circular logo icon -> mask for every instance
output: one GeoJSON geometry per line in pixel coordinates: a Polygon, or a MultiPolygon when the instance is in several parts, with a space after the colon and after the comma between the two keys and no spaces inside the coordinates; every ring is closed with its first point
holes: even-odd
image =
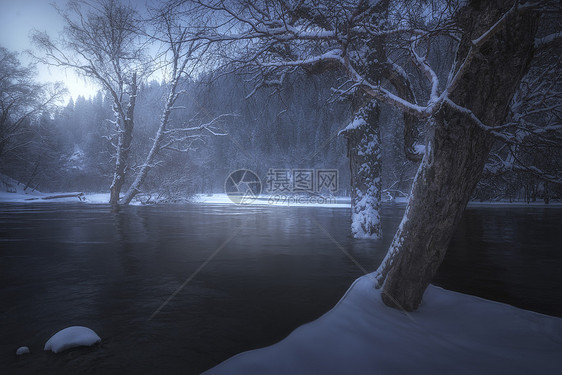
{"type": "Polygon", "coordinates": [[[225,182],[225,192],[229,198],[233,203],[242,205],[245,204],[249,204],[256,200],[261,192],[262,186],[260,178],[252,171],[245,169],[241,169],[230,173],[225,182]]]}

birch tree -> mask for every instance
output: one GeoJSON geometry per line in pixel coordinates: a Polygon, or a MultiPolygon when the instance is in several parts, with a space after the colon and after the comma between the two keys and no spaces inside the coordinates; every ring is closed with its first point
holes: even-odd
{"type": "Polygon", "coordinates": [[[129,173],[129,157],[133,135],[135,106],[139,80],[146,72],[146,68],[143,64],[142,53],[144,42],[139,36],[140,26],[138,16],[132,7],[123,5],[117,0],[97,0],[93,2],[77,1],[70,1],[67,11],[58,10],[65,22],[64,36],[57,42],[52,40],[46,33],[36,32],[33,41],[43,50],[44,55],[38,57],[40,61],[48,64],[75,70],[98,83],[111,98],[114,117],[111,122],[114,126],[114,133],[108,137],[115,146],[113,179],[110,188],[110,204],[118,204],[122,188],[129,173]]]}
{"type": "Polygon", "coordinates": [[[72,1],[67,12],[60,12],[66,23],[65,31],[66,37],[60,41],[60,46],[44,34],[37,33],[34,37],[38,45],[42,47],[46,55],[40,59],[50,64],[70,68],[78,71],[97,82],[111,98],[114,117],[111,121],[116,131],[108,137],[115,147],[113,180],[110,187],[110,204],[128,204],[139,193],[148,173],[157,163],[158,154],[163,150],[187,151],[194,140],[199,139],[203,131],[212,134],[222,134],[217,126],[226,116],[220,116],[207,122],[197,121],[170,128],[170,117],[177,99],[184,91],[180,89],[182,81],[187,81],[190,71],[194,71],[201,57],[199,53],[205,46],[200,42],[186,40],[186,29],[178,23],[175,14],[177,8],[172,5],[153,9],[151,20],[141,20],[135,9],[117,0],[97,0],[96,2],[72,1]],[[152,74],[163,75],[169,90],[151,146],[141,165],[130,165],[129,157],[133,139],[136,99],[140,84],[152,74]],[[161,52],[155,56],[146,56],[142,50],[159,47],[161,52]],[[128,177],[133,180],[123,196],[120,195],[128,177]]]}
{"type": "Polygon", "coordinates": [[[165,76],[169,91],[162,112],[159,124],[151,147],[144,161],[136,173],[133,181],[122,200],[122,204],[129,204],[134,197],[141,191],[141,187],[148,173],[155,165],[158,154],[163,150],[184,151],[189,151],[193,141],[200,138],[203,132],[215,135],[224,134],[218,126],[225,116],[216,117],[208,122],[200,122],[196,125],[192,123],[170,128],[170,118],[173,111],[182,108],[175,106],[178,97],[186,92],[180,88],[182,81],[187,81],[191,73],[197,69],[202,58],[201,54],[205,46],[201,41],[193,40],[188,41],[186,37],[188,29],[178,21],[177,6],[165,5],[153,11],[152,21],[154,25],[153,32],[150,37],[163,47],[163,52],[155,60],[162,60],[161,64],[156,63],[161,71],[166,72],[165,76]]]}

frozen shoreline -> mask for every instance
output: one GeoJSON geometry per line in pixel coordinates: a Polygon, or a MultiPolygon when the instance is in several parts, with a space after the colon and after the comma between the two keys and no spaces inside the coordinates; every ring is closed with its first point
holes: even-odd
{"type": "MultiPolygon", "coordinates": [[[[276,198],[274,196],[262,196],[248,205],[266,205],[296,207],[301,206],[314,207],[312,206],[339,208],[349,208],[351,203],[350,197],[333,197],[334,203],[323,204],[319,203],[299,203],[297,198],[293,197],[285,200],[276,198]]],[[[470,201],[468,205],[470,207],[508,206],[521,207],[562,207],[562,202],[553,202],[546,204],[543,202],[536,202],[528,203],[521,201],[492,201],[486,202],[474,201],[470,201]]],[[[204,204],[233,204],[226,194],[196,194],[192,202],[204,204]]],[[[398,198],[391,201],[382,201],[385,203],[408,204],[408,198],[398,198]]],[[[306,201],[306,196],[301,200],[306,201]]]]}
{"type": "MultiPolygon", "coordinates": [[[[0,192],[0,202],[5,203],[24,203],[28,204],[33,203],[75,203],[104,204],[108,204],[109,200],[109,193],[84,193],[82,200],[75,196],[62,198],[50,199],[45,199],[45,198],[59,195],[78,194],[80,192],[61,192],[47,193],[35,192],[27,194],[6,192],[0,192]]],[[[137,204],[135,202],[131,204],[137,204]]]]}
{"type": "MultiPolygon", "coordinates": [[[[71,194],[78,194],[78,192],[62,192],[44,193],[35,191],[27,193],[18,190],[17,192],[12,192],[0,191],[0,203],[73,203],[100,204],[108,204],[109,200],[109,193],[84,193],[82,201],[76,197],[70,197],[54,199],[42,199],[51,196],[71,194]]],[[[275,196],[261,196],[253,202],[243,205],[248,206],[305,207],[344,208],[350,208],[351,201],[349,197],[315,197],[297,196],[280,198],[275,196]]],[[[562,202],[550,202],[548,205],[543,202],[534,202],[528,203],[521,201],[498,201],[490,202],[470,201],[467,207],[494,207],[498,206],[507,207],[543,207],[562,208],[562,202]]],[[[178,204],[189,202],[197,204],[224,205],[235,205],[226,194],[196,194],[190,199],[187,198],[178,204]]],[[[384,201],[383,203],[401,204],[405,205],[409,202],[407,198],[398,198],[391,201],[384,201]]],[[[143,205],[143,203],[135,200],[133,200],[130,205],[143,205]]],[[[151,204],[175,204],[167,202],[152,202],[151,204]]]]}
{"type": "Polygon", "coordinates": [[[408,314],[386,307],[380,299],[380,291],[373,288],[372,275],[366,275],[356,280],[336,306],[318,319],[298,328],[282,341],[271,346],[238,354],[204,373],[208,375],[235,374],[323,374],[327,375],[346,374],[423,374],[427,373],[486,374],[508,373],[513,374],[546,373],[557,373],[562,366],[562,319],[533,312],[472,296],[446,290],[430,285],[418,311],[408,314]]]}

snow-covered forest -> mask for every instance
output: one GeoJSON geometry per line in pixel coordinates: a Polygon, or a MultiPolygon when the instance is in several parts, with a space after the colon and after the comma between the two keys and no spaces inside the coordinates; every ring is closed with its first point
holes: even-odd
{"type": "MultiPolygon", "coordinates": [[[[154,167],[143,182],[140,192],[165,201],[188,197],[194,193],[215,193],[223,191],[225,177],[233,170],[247,168],[265,176],[269,168],[330,168],[339,170],[341,196],[351,194],[348,143],[354,139],[339,131],[358,123],[354,113],[362,100],[348,77],[336,67],[318,67],[315,62],[298,62],[303,69],[296,69],[294,60],[288,73],[282,61],[277,62],[277,68],[262,64],[237,63],[234,58],[218,57],[222,50],[203,38],[197,41],[213,51],[199,52],[200,46],[181,46],[180,55],[190,64],[174,76],[170,75],[173,45],[169,43],[159,25],[163,23],[165,6],[154,3],[147,7],[129,3],[131,22],[135,22],[129,45],[121,46],[123,56],[137,48],[136,65],[124,67],[121,96],[129,94],[126,80],[139,71],[133,129],[124,182],[128,188],[144,164],[153,144],[173,85],[178,85],[177,96],[169,120],[171,128],[196,128],[208,122],[215,129],[198,128],[188,137],[175,132],[174,140],[150,161],[154,167]],[[281,74],[282,79],[267,78],[281,74]]],[[[33,68],[20,61],[17,52],[2,48],[2,125],[1,173],[24,183],[26,190],[105,192],[113,184],[117,139],[113,99],[106,86],[91,98],[68,98],[62,87],[36,82],[33,68]]],[[[538,34],[546,44],[548,37],[554,49],[547,54],[538,53],[512,104],[511,124],[506,123],[487,161],[483,175],[472,195],[477,200],[524,200],[529,201],[559,199],[561,195],[558,137],[559,105],[559,69],[552,59],[558,52],[556,33],[548,34],[557,23],[556,18],[540,27],[538,34]]],[[[383,198],[407,197],[419,161],[408,156],[408,138],[400,108],[381,100],[379,118],[383,198]]],[[[50,49],[59,45],[39,33],[34,36],[38,46],[43,45],[45,52],[33,52],[42,62],[76,69],[94,82],[102,78],[111,78],[120,72],[103,70],[110,56],[98,56],[102,61],[92,63],[97,73],[74,66],[89,56],[76,57],[85,36],[69,33],[60,43],[69,47],[49,57],[50,49]]],[[[420,53],[433,66],[438,89],[455,57],[450,38],[437,37],[427,51],[413,49],[414,56],[421,61],[420,53]]],[[[417,67],[403,56],[404,48],[398,43],[398,50],[388,52],[398,70],[407,76],[410,93],[420,100],[428,83],[423,76],[425,63],[417,67]]],[[[213,9],[185,1],[183,7],[167,9],[186,37],[200,28],[211,28],[213,23],[197,24],[189,14],[213,9]]],[[[433,12],[417,20],[412,13],[403,22],[421,22],[430,33],[445,27],[430,18],[452,11],[437,4],[418,5],[418,11],[433,12]]],[[[60,9],[69,29],[79,17],[91,17],[97,12],[85,4],[80,8],[60,9]]],[[[415,137],[419,147],[423,147],[427,126],[418,122],[415,137]]],[[[121,6],[118,2],[106,2],[110,12],[121,6]]],[[[83,33],[91,32],[96,24],[90,24],[83,33]]],[[[110,17],[99,10],[98,17],[110,17]]]]}
{"type": "MultiPolygon", "coordinates": [[[[251,88],[240,75],[232,74],[209,81],[205,76],[198,81],[186,80],[181,84],[186,93],[179,98],[176,105],[183,108],[173,113],[171,123],[180,125],[202,119],[212,119],[224,113],[229,114],[216,124],[216,134],[203,130],[196,132],[200,136],[185,146],[185,151],[171,148],[160,156],[157,167],[148,177],[142,190],[171,200],[188,197],[194,193],[223,193],[226,178],[231,171],[242,168],[252,169],[264,177],[269,168],[334,168],[341,171],[343,194],[349,181],[344,138],[336,136],[350,116],[349,106],[346,102],[330,101],[332,76],[295,75],[280,94],[265,90],[245,100],[251,88]]],[[[12,142],[22,145],[3,156],[2,173],[21,181],[29,182],[29,187],[44,191],[68,191],[103,192],[108,190],[113,173],[111,161],[114,149],[108,137],[112,132],[112,119],[111,101],[100,92],[95,97],[88,99],[81,97],[43,112],[20,127],[20,133],[12,142]]],[[[140,85],[136,107],[134,137],[130,158],[131,168],[136,169],[149,150],[159,124],[160,114],[169,90],[165,82],[151,81],[140,85]]]]}

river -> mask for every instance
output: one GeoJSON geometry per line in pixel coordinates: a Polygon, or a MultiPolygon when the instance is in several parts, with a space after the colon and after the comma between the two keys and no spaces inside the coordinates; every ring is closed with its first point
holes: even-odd
{"type": "MultiPolygon", "coordinates": [[[[0,204],[0,372],[4,374],[18,373],[67,374],[83,373],[102,374],[124,373],[197,374],[240,352],[275,343],[299,326],[316,318],[331,308],[362,272],[346,253],[367,270],[374,270],[382,260],[405,206],[385,204],[382,217],[384,236],[381,240],[357,240],[350,237],[350,210],[339,208],[298,207],[240,207],[232,205],[179,205],[135,206],[112,209],[108,205],[45,204],[0,204]],[[86,325],[102,336],[102,343],[92,348],[73,350],[56,355],[42,351],[45,342],[57,331],[71,325],[86,325]],[[30,346],[31,355],[16,357],[15,350],[22,345],[30,346]]],[[[562,208],[491,206],[468,208],[434,283],[440,286],[552,315],[562,316],[562,250],[562,208]]]]}

